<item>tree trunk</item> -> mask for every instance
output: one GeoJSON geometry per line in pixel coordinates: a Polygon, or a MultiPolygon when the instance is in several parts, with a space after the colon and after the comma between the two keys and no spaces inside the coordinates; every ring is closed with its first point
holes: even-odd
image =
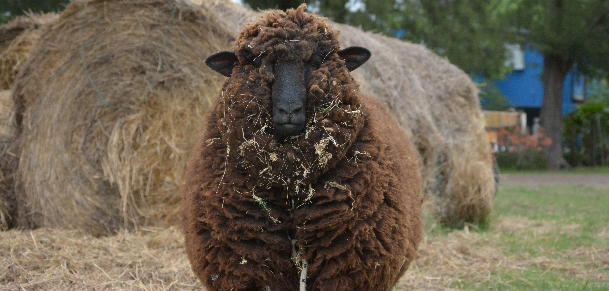
{"type": "Polygon", "coordinates": [[[552,139],[552,144],[546,149],[545,154],[548,163],[548,167],[552,169],[568,168],[569,166],[563,156],[563,133],[562,110],[562,96],[564,80],[572,64],[568,61],[556,56],[544,56],[544,65],[542,75],[544,90],[542,106],[540,116],[540,121],[541,125],[545,130],[546,135],[552,139]]]}

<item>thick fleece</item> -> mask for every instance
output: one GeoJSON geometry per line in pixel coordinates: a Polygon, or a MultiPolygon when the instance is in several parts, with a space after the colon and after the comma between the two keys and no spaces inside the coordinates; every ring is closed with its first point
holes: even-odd
{"type": "Polygon", "coordinates": [[[242,31],[234,49],[239,61],[207,116],[203,133],[190,161],[183,193],[183,223],[187,253],[195,273],[209,290],[298,290],[303,258],[308,262],[306,290],[390,290],[409,266],[422,235],[420,184],[417,156],[402,129],[378,101],[360,94],[343,61],[338,54],[338,34],[329,29],[322,18],[304,12],[302,5],[298,10],[275,11],[250,24],[242,31]],[[307,64],[307,126],[301,135],[282,140],[276,138],[272,121],[271,87],[273,80],[273,63],[280,58],[302,60],[307,64]]]}

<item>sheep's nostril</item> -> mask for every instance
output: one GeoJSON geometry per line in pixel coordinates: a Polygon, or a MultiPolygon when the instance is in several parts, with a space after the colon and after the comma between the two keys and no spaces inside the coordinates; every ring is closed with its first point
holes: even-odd
{"type": "Polygon", "coordinates": [[[287,116],[290,114],[289,110],[285,108],[279,108],[278,110],[280,114],[287,116]]]}
{"type": "Polygon", "coordinates": [[[277,112],[282,115],[287,117],[291,117],[295,115],[301,114],[303,111],[303,106],[299,105],[289,104],[285,105],[281,104],[276,106],[277,112]]]}
{"type": "Polygon", "coordinates": [[[303,109],[303,107],[301,106],[300,106],[293,108],[291,113],[290,111],[291,114],[298,114],[302,113],[303,109]]]}

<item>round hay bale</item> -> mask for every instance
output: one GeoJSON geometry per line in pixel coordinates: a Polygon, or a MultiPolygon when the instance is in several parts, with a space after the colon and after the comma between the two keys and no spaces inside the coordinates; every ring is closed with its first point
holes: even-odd
{"type": "Polygon", "coordinates": [[[14,192],[14,183],[13,174],[16,167],[17,157],[13,148],[14,130],[12,119],[13,115],[13,103],[11,97],[11,91],[3,89],[0,93],[0,230],[7,230],[15,225],[16,211],[16,206],[14,192]]]}
{"type": "Polygon", "coordinates": [[[442,223],[447,226],[460,227],[465,223],[478,224],[485,220],[492,211],[495,189],[495,182],[492,168],[493,160],[485,130],[483,116],[478,97],[478,89],[469,76],[446,59],[442,58],[423,46],[401,41],[378,34],[368,33],[346,25],[335,24],[336,29],[341,31],[342,40],[345,45],[358,45],[367,47],[372,53],[374,57],[353,75],[363,86],[362,90],[382,100],[404,128],[410,135],[421,156],[423,185],[426,193],[425,199],[442,223]]]}
{"type": "MultiPolygon", "coordinates": [[[[372,58],[359,69],[354,71],[353,75],[360,85],[362,91],[383,101],[406,131],[420,153],[421,171],[427,208],[434,212],[429,216],[438,217],[444,225],[458,227],[467,223],[478,224],[487,218],[492,210],[495,188],[495,182],[492,170],[493,161],[486,135],[476,86],[468,75],[445,59],[440,57],[422,45],[413,44],[377,34],[362,31],[353,27],[328,21],[332,28],[341,32],[341,41],[344,46],[364,46],[372,52],[372,58]]],[[[214,11],[234,24],[227,27],[236,34],[247,23],[259,17],[262,13],[225,1],[207,1],[201,5],[206,9],[214,11]]]]}
{"type": "Polygon", "coordinates": [[[29,52],[37,42],[42,34],[46,26],[58,19],[58,14],[30,14],[26,16],[21,16],[4,25],[0,26],[0,90],[6,90],[10,88],[20,69],[24,64],[27,58],[29,52]]]}
{"type": "Polygon", "coordinates": [[[234,39],[212,12],[198,9],[190,4],[172,0],[89,0],[72,2],[40,39],[15,83],[14,93],[19,154],[16,197],[19,204],[19,226],[29,228],[41,226],[82,229],[95,235],[114,233],[120,228],[135,229],[141,226],[175,224],[178,219],[180,185],[190,151],[199,134],[202,117],[219,90],[223,78],[204,65],[206,56],[228,47],[234,39]]]}

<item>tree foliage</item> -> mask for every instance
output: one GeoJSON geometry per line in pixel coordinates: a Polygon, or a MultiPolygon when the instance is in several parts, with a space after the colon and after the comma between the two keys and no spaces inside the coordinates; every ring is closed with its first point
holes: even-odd
{"type": "Polygon", "coordinates": [[[563,128],[561,114],[564,79],[568,72],[577,64],[577,68],[585,74],[592,77],[606,76],[609,71],[609,8],[609,1],[600,0],[496,0],[498,9],[493,12],[510,21],[521,42],[530,44],[544,55],[544,66],[542,74],[542,79],[544,86],[544,96],[541,112],[541,122],[547,133],[556,143],[546,152],[549,166],[553,168],[560,168],[567,165],[562,154],[563,128]]]}
{"type": "Polygon", "coordinates": [[[283,1],[275,0],[243,0],[243,2],[251,7],[251,8],[264,10],[265,9],[277,9],[286,10],[290,8],[297,8],[301,4],[308,1],[302,0],[281,0],[283,1]]]}
{"type": "Polygon", "coordinates": [[[36,13],[45,12],[55,12],[63,10],[70,0],[2,0],[2,5],[0,8],[0,14],[8,12],[13,16],[22,15],[29,11],[36,13]]]}
{"type": "Polygon", "coordinates": [[[520,41],[531,44],[545,56],[559,57],[572,67],[573,64],[577,64],[579,70],[590,76],[597,76],[604,73],[609,72],[609,44],[607,40],[609,36],[609,1],[603,0],[498,0],[498,10],[494,13],[500,13],[518,28],[520,41]]]}
{"type": "MultiPolygon", "coordinates": [[[[416,43],[423,43],[440,55],[446,56],[450,61],[471,75],[483,75],[487,77],[501,77],[509,70],[504,67],[505,53],[505,44],[513,41],[512,35],[504,27],[501,18],[493,16],[491,12],[494,8],[494,0],[462,0],[428,1],[417,0],[393,1],[384,0],[393,3],[392,16],[386,24],[392,31],[403,29],[404,33],[402,38],[416,43]]],[[[369,0],[371,7],[375,1],[369,0]]],[[[384,15],[380,10],[377,15],[384,15]]],[[[389,34],[390,30],[384,32],[389,34]]]]}
{"type": "Polygon", "coordinates": [[[488,80],[483,80],[485,81],[479,83],[480,91],[479,97],[481,105],[484,110],[499,111],[506,111],[509,107],[509,99],[503,95],[493,82],[488,80]]]}
{"type": "MultiPolygon", "coordinates": [[[[571,130],[582,137],[579,151],[574,148],[575,152],[571,152],[570,155],[575,155],[588,160],[583,163],[590,165],[596,164],[604,159],[600,156],[605,154],[605,164],[607,158],[604,150],[609,144],[609,86],[606,80],[595,80],[588,84],[590,94],[587,99],[583,104],[579,104],[575,110],[564,117],[564,136],[568,141],[571,137],[571,130]],[[597,146],[598,151],[595,152],[591,150],[591,145],[597,146]],[[592,132],[593,128],[597,131],[593,138],[592,132]]],[[[574,159],[574,167],[578,161],[574,159]]],[[[575,141],[570,142],[575,143],[575,141]]]]}

